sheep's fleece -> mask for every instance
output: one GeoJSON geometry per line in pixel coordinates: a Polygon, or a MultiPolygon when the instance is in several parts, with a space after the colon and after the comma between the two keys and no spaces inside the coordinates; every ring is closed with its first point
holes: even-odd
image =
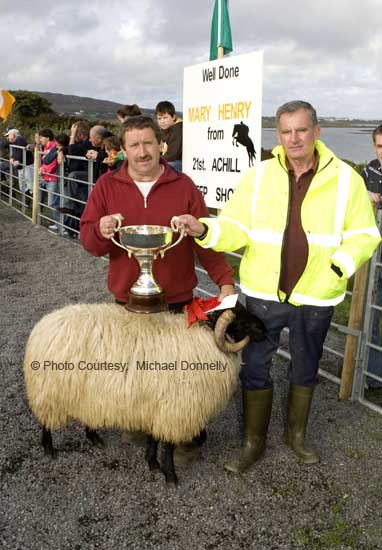
{"type": "Polygon", "coordinates": [[[118,304],[80,304],[67,306],[43,317],[34,327],[27,343],[24,366],[27,395],[30,407],[41,424],[50,429],[59,428],[76,419],[91,428],[113,427],[131,430],[142,430],[158,439],[175,443],[188,441],[202,430],[211,418],[225,407],[235,388],[240,367],[239,358],[236,354],[225,354],[216,347],[212,330],[205,325],[194,325],[188,329],[186,315],[167,312],[149,315],[130,313],[118,304]],[[140,370],[137,365],[143,362],[176,363],[176,370],[140,370]],[[225,365],[226,369],[181,370],[181,361],[187,364],[204,363],[225,365]],[[97,366],[105,362],[114,365],[128,363],[128,367],[120,370],[96,370],[97,366]],[[67,370],[60,370],[51,363],[68,365],[67,370]],[[95,368],[83,367],[94,362],[95,368]]]}

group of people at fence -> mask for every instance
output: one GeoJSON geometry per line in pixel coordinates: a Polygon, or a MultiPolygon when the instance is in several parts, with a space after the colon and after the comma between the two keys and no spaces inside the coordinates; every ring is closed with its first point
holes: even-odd
{"type": "MultiPolygon", "coordinates": [[[[365,181],[347,164],[339,159],[319,140],[320,132],[315,109],[306,101],[291,101],[281,106],[275,114],[280,145],[273,150],[274,157],[249,170],[239,183],[236,191],[216,219],[210,219],[202,196],[191,179],[165,160],[171,147],[163,148],[163,132],[150,117],[135,114],[122,121],[120,143],[102,126],[92,126],[88,136],[84,122],[72,125],[68,145],[57,143],[47,130],[39,133],[41,147],[41,172],[49,195],[49,184],[56,175],[52,167],[54,162],[68,174],[64,210],[65,215],[81,214],[81,241],[86,250],[97,256],[109,255],[109,289],[118,304],[127,304],[129,289],[139,274],[137,263],[112,243],[118,221],[125,218],[129,225],[155,224],[168,225],[172,217],[180,215],[177,223],[190,236],[157,263],[155,277],[165,292],[170,309],[179,310],[191,303],[193,290],[197,283],[194,260],[195,251],[213,281],[220,287],[220,299],[235,292],[232,270],[219,252],[245,248],[240,268],[241,288],[246,297],[248,311],[264,323],[265,341],[251,342],[244,348],[241,374],[244,414],[244,444],[238,456],[225,465],[232,472],[245,472],[264,453],[273,400],[273,385],[270,369],[283,327],[289,329],[290,354],[288,411],[285,441],[303,463],[312,464],[319,462],[319,454],[305,447],[304,438],[325,338],[333,315],[333,307],[344,299],[348,280],[360,266],[370,258],[381,240],[371,203],[381,205],[382,187],[382,125],[373,134],[378,163],[369,163],[364,174],[365,181]],[[88,197],[88,192],[97,179],[97,183],[88,197]],[[54,148],[57,158],[50,157],[54,148]]],[[[380,332],[382,307],[376,306],[376,317],[380,332]]],[[[375,382],[382,382],[382,377],[377,365],[375,382]]],[[[172,127],[178,126],[174,112],[172,127]]]]}
{"type": "MultiPolygon", "coordinates": [[[[14,178],[18,183],[19,193],[30,199],[33,194],[34,152],[37,147],[41,188],[45,190],[48,211],[49,229],[71,237],[78,237],[79,221],[91,189],[100,176],[107,171],[117,170],[125,159],[120,143],[120,137],[99,124],[92,126],[86,121],[80,120],[71,126],[69,135],[65,133],[54,135],[50,128],[45,128],[36,132],[33,143],[29,145],[19,129],[11,127],[5,133],[1,149],[9,148],[8,159],[4,158],[0,160],[1,179],[14,178]],[[59,185],[60,177],[64,183],[62,193],[59,185]],[[65,215],[60,228],[60,213],[65,215]]],[[[161,129],[163,157],[177,170],[182,170],[182,120],[177,116],[174,105],[168,101],[160,101],[156,107],[155,116],[161,129]]],[[[141,109],[135,104],[122,106],[117,112],[118,121],[122,124],[130,117],[142,115],[141,109]]]]}

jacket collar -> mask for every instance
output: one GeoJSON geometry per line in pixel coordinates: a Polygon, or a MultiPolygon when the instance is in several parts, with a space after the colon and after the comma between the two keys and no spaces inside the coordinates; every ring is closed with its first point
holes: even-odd
{"type": "MultiPolygon", "coordinates": [[[[319,161],[316,174],[318,173],[330,163],[334,160],[338,165],[339,160],[329,148],[320,140],[315,140],[315,149],[317,150],[319,157],[319,161]]],[[[287,171],[285,151],[281,145],[277,145],[272,151],[272,154],[278,159],[283,168],[287,171]]]]}

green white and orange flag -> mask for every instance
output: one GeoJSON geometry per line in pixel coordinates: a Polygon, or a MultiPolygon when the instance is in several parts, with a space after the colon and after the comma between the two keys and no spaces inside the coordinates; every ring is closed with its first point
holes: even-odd
{"type": "Polygon", "coordinates": [[[7,91],[5,90],[1,90],[1,93],[3,100],[2,104],[0,108],[0,118],[2,118],[4,122],[5,121],[6,121],[12,111],[13,104],[15,100],[14,96],[7,91]]]}
{"type": "Polygon", "coordinates": [[[227,1],[228,0],[215,0],[211,31],[210,56],[210,60],[214,60],[218,58],[218,47],[224,47],[224,53],[228,53],[232,51],[232,40],[227,1]]]}

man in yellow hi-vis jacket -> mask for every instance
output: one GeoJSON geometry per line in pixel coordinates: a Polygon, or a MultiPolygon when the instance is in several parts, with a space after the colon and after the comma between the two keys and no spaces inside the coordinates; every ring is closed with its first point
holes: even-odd
{"type": "Polygon", "coordinates": [[[183,224],[189,236],[196,237],[199,245],[221,251],[230,251],[246,247],[240,267],[240,281],[242,290],[246,296],[247,308],[264,322],[267,332],[265,341],[258,343],[250,342],[243,351],[243,366],[240,376],[242,382],[245,430],[244,443],[238,458],[226,464],[228,471],[244,472],[263,454],[271,414],[273,387],[270,371],[273,353],[277,350],[282,329],[288,326],[291,361],[289,373],[288,421],[284,439],[303,463],[310,464],[319,462],[319,456],[304,446],[305,433],[323,345],[331,320],[334,306],[344,299],[348,278],[370,257],[380,241],[380,236],[363,180],[356,172],[338,158],[319,140],[320,130],[315,109],[305,101],[291,101],[280,107],[276,115],[279,144],[273,151],[274,158],[263,162],[244,176],[230,200],[216,219],[196,219],[189,215],[181,215],[178,223],[183,224]]]}

